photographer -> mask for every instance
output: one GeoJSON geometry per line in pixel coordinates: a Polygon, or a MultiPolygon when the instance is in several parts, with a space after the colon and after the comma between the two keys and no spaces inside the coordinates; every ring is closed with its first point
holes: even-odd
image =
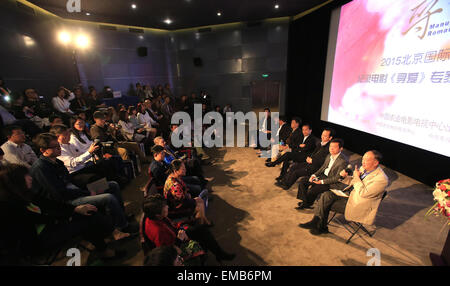
{"type": "Polygon", "coordinates": [[[110,181],[116,181],[120,183],[124,183],[125,179],[118,175],[118,174],[114,168],[114,165],[106,160],[101,160],[102,158],[96,155],[102,146],[99,144],[92,143],[87,150],[78,147],[70,143],[71,134],[69,129],[63,125],[57,125],[51,128],[50,133],[56,136],[61,148],[61,155],[57,158],[62,161],[71,175],[72,181],[75,185],[83,189],[86,188],[86,185],[92,182],[100,179],[104,177],[110,181]],[[94,164],[94,158],[96,158],[96,164],[94,164]]]}
{"type": "Polygon", "coordinates": [[[93,140],[97,139],[101,142],[112,142],[114,147],[110,149],[113,149],[120,155],[123,160],[128,160],[130,159],[127,151],[132,152],[138,155],[141,162],[144,163],[149,163],[149,161],[142,152],[138,144],[134,142],[119,142],[117,137],[119,130],[114,124],[106,125],[106,121],[105,114],[99,111],[96,111],[93,116],[95,123],[91,128],[90,132],[93,140]]]}

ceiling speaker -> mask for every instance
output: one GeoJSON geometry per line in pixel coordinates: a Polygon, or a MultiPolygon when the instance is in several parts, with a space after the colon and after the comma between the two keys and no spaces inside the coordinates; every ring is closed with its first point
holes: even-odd
{"type": "Polygon", "coordinates": [[[203,66],[203,63],[201,58],[200,57],[197,57],[193,58],[193,60],[194,66],[199,67],[203,66]]]}
{"type": "Polygon", "coordinates": [[[148,53],[147,48],[148,47],[138,47],[137,51],[140,58],[141,57],[146,57],[148,53]]]}

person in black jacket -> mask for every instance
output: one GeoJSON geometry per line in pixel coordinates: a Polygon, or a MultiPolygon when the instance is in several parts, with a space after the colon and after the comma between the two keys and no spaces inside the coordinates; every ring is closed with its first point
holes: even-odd
{"type": "Polygon", "coordinates": [[[114,258],[118,253],[108,248],[104,240],[113,230],[113,226],[107,218],[97,211],[95,206],[87,204],[76,206],[57,201],[35,196],[31,189],[32,179],[27,168],[19,165],[11,164],[0,168],[0,223],[2,227],[2,234],[0,238],[0,265],[10,265],[33,264],[33,259],[49,251],[61,246],[69,240],[81,235],[85,239],[92,243],[102,258],[114,258]]]}
{"type": "Polygon", "coordinates": [[[303,124],[302,129],[302,139],[296,142],[297,145],[292,144],[290,145],[291,151],[284,154],[280,158],[273,162],[266,163],[266,166],[273,167],[283,162],[283,165],[280,176],[277,178],[281,178],[286,173],[291,161],[297,162],[301,162],[305,161],[307,156],[310,156],[312,152],[316,146],[316,137],[311,134],[312,130],[310,124],[303,124]]]}
{"type": "Polygon", "coordinates": [[[335,131],[330,128],[325,128],[322,133],[321,138],[321,142],[315,149],[310,156],[308,156],[304,162],[296,162],[291,165],[288,170],[286,174],[280,178],[277,178],[278,183],[277,181],[276,185],[281,187],[286,190],[287,190],[295,183],[298,178],[305,176],[309,176],[318,170],[322,165],[326,157],[329,153],[329,146],[331,141],[335,135],[335,131]]]}
{"type": "Polygon", "coordinates": [[[282,115],[278,117],[280,118],[276,118],[273,120],[278,120],[279,124],[279,127],[276,134],[272,135],[271,142],[275,143],[270,150],[266,153],[261,152],[261,155],[258,157],[268,157],[265,162],[271,162],[272,160],[274,161],[277,159],[280,148],[280,145],[284,146],[285,145],[287,140],[291,134],[292,130],[291,125],[287,124],[287,120],[285,116],[282,115]]]}
{"type": "Polygon", "coordinates": [[[133,232],[125,214],[123,202],[118,184],[114,181],[108,182],[109,189],[104,191],[106,192],[98,195],[87,190],[81,189],[73,184],[68,171],[63,162],[56,158],[61,155],[61,148],[55,135],[48,133],[42,133],[36,138],[35,143],[42,154],[40,158],[31,166],[30,172],[33,179],[33,190],[38,195],[46,198],[71,204],[75,206],[86,204],[90,204],[94,205],[104,212],[110,215],[116,228],[113,233],[114,239],[119,240],[130,236],[129,232],[133,232]]]}

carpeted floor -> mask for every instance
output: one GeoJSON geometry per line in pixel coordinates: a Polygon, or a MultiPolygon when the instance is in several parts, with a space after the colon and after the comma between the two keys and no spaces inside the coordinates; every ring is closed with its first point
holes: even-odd
{"type": "MultiPolygon", "coordinates": [[[[430,265],[429,252],[441,252],[447,232],[442,230],[443,221],[434,217],[425,218],[426,211],[433,205],[432,188],[396,172],[383,167],[391,182],[388,188],[388,194],[380,206],[377,217],[375,234],[372,238],[365,234],[356,235],[348,245],[344,243],[350,235],[343,226],[333,221],[329,229],[331,233],[318,237],[312,236],[309,231],[298,227],[299,222],[308,222],[312,217],[312,210],[301,212],[294,209],[297,203],[297,183],[288,192],[273,185],[279,173],[280,168],[265,168],[263,158],[258,158],[253,148],[219,148],[205,150],[211,158],[209,165],[204,166],[206,177],[214,178],[210,184],[213,191],[208,216],[216,225],[212,230],[220,244],[226,250],[237,254],[236,259],[225,265],[282,265],[295,266],[328,265],[365,265],[373,256],[367,256],[367,251],[372,248],[376,248],[380,251],[381,265],[430,265]]],[[[109,262],[105,265],[142,265],[143,257],[137,237],[127,242],[115,244],[116,248],[127,249],[127,257],[119,261],[109,262]]],[[[144,171],[123,193],[125,200],[131,202],[127,209],[139,217],[142,194],[139,190],[146,182],[146,175],[144,171]]],[[[82,264],[96,264],[95,258],[82,251],[82,264]]],[[[345,151],[350,157],[350,162],[360,164],[361,156],[345,151]]],[[[65,265],[68,258],[62,257],[56,261],[54,265],[65,265]]],[[[211,254],[208,260],[208,265],[218,265],[211,254]]],[[[343,221],[342,215],[339,220],[343,221]]]]}

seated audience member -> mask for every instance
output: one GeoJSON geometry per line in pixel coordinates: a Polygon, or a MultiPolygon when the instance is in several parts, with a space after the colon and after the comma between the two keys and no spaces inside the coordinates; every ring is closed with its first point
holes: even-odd
{"type": "Polygon", "coordinates": [[[170,173],[164,185],[164,197],[168,200],[169,210],[169,217],[173,219],[177,218],[190,217],[194,215],[200,224],[206,224],[211,225],[205,214],[205,208],[203,199],[199,197],[192,198],[187,187],[182,178],[186,175],[186,169],[184,163],[179,160],[174,160],[170,166],[170,173]]]}
{"type": "Polygon", "coordinates": [[[301,199],[303,201],[298,203],[297,211],[298,210],[311,207],[317,197],[321,194],[331,189],[341,188],[342,184],[339,180],[340,178],[340,172],[346,168],[348,163],[348,158],[342,153],[343,147],[343,141],[340,139],[334,139],[330,142],[329,149],[329,154],[320,168],[308,178],[307,176],[301,178],[299,183],[298,190],[297,199],[301,199]]]}
{"type": "Polygon", "coordinates": [[[171,98],[168,96],[166,96],[164,100],[164,104],[162,105],[161,110],[164,116],[169,120],[170,120],[174,112],[173,111],[171,102],[171,98]]]}
{"type": "Polygon", "coordinates": [[[152,147],[152,151],[154,159],[150,165],[149,167],[152,177],[155,181],[154,182],[157,187],[163,187],[166,181],[168,175],[168,171],[170,167],[170,165],[166,163],[164,159],[165,155],[165,151],[163,147],[158,145],[156,145],[152,147]]]}
{"type": "Polygon", "coordinates": [[[49,124],[48,119],[39,117],[33,108],[26,105],[25,106],[24,99],[24,95],[17,94],[13,96],[13,102],[11,107],[11,111],[14,116],[18,119],[23,120],[28,120],[32,121],[35,125],[42,129],[44,126],[48,126],[49,124]]]}
{"type": "Polygon", "coordinates": [[[21,120],[14,117],[4,106],[0,105],[0,126],[16,125],[20,126],[25,133],[25,134],[30,136],[32,138],[36,136],[38,134],[42,132],[42,130],[33,122],[27,119],[23,119],[21,120]]]}
{"type": "Polygon", "coordinates": [[[28,107],[32,110],[34,115],[39,117],[43,119],[49,117],[51,113],[51,109],[48,104],[43,98],[41,99],[34,88],[27,88],[24,92],[25,97],[24,102],[24,106],[28,107]]]}
{"type": "Polygon", "coordinates": [[[134,128],[136,129],[140,128],[144,128],[145,125],[144,124],[140,124],[138,119],[137,116],[138,112],[136,108],[134,106],[130,105],[128,108],[128,118],[131,123],[132,123],[134,128]]]}
{"type": "Polygon", "coordinates": [[[269,158],[266,159],[266,163],[267,162],[275,161],[278,157],[280,146],[284,146],[285,145],[287,140],[291,134],[292,133],[292,129],[288,123],[287,125],[287,120],[285,116],[279,116],[279,118],[274,120],[278,120],[279,123],[279,127],[275,136],[271,138],[271,142],[273,143],[277,142],[279,143],[273,145],[271,150],[269,150],[266,154],[269,158]]]}
{"type": "Polygon", "coordinates": [[[179,249],[174,246],[161,246],[163,247],[158,247],[151,250],[148,255],[144,259],[144,266],[184,266],[184,261],[182,257],[178,253],[179,249]]]}
{"type": "Polygon", "coordinates": [[[115,239],[118,240],[130,236],[131,229],[124,212],[124,207],[119,186],[116,182],[112,181],[108,182],[109,189],[105,190],[105,193],[99,194],[91,193],[90,191],[79,188],[72,183],[69,173],[63,162],[56,158],[61,155],[61,148],[55,135],[48,133],[44,133],[37,136],[35,143],[40,150],[42,154],[38,160],[31,167],[30,172],[33,179],[33,188],[35,193],[40,196],[54,200],[71,204],[75,206],[86,204],[91,204],[102,210],[102,212],[109,214],[115,227],[113,234],[115,239]]]}
{"type": "Polygon", "coordinates": [[[337,210],[345,214],[345,219],[349,221],[353,221],[368,225],[373,225],[376,216],[377,210],[388,182],[388,178],[379,165],[383,156],[377,150],[372,150],[365,153],[362,159],[362,166],[359,170],[356,165],[351,178],[343,169],[341,175],[349,186],[345,188],[341,188],[345,193],[349,193],[349,197],[339,196],[330,191],[323,193],[319,199],[317,205],[314,210],[314,217],[310,222],[299,224],[300,227],[310,229],[310,234],[317,235],[328,233],[328,229],[327,224],[329,213],[332,207],[337,210]]]}
{"type": "Polygon", "coordinates": [[[84,111],[88,110],[89,108],[87,101],[82,92],[82,90],[80,87],[76,87],[74,90],[75,97],[70,103],[70,109],[75,112],[84,111]]]}
{"type": "Polygon", "coordinates": [[[108,107],[102,102],[101,98],[94,87],[92,85],[90,88],[89,86],[90,93],[89,91],[87,102],[89,108],[93,111],[99,108],[104,108],[108,107]]]}
{"type": "Polygon", "coordinates": [[[1,147],[4,153],[4,160],[11,164],[18,164],[30,168],[31,166],[38,158],[29,145],[25,144],[26,139],[24,133],[20,127],[15,125],[11,125],[3,128],[5,134],[8,140],[1,147]]]}
{"type": "Polygon", "coordinates": [[[48,133],[51,127],[55,126],[56,125],[60,125],[64,124],[62,117],[56,114],[51,114],[49,117],[49,121],[50,125],[43,128],[43,132],[48,133]]]}
{"type": "Polygon", "coordinates": [[[86,188],[86,185],[102,178],[106,178],[111,181],[123,182],[125,179],[120,176],[116,171],[113,164],[106,160],[101,160],[97,154],[100,148],[99,144],[92,143],[86,151],[70,143],[71,137],[71,132],[65,125],[58,125],[51,128],[50,133],[56,136],[61,147],[61,155],[57,158],[62,161],[71,175],[71,181],[77,186],[81,188],[86,188]],[[96,164],[94,164],[94,158],[96,158],[96,164]]]}
{"type": "Polygon", "coordinates": [[[145,100],[146,96],[145,92],[141,84],[140,83],[136,83],[136,88],[135,93],[134,95],[138,97],[139,97],[140,101],[141,101],[145,100]]]}
{"type": "Polygon", "coordinates": [[[315,172],[321,167],[329,153],[329,148],[330,142],[334,136],[334,130],[329,128],[325,128],[322,133],[321,138],[321,142],[316,148],[310,156],[308,156],[304,162],[293,163],[290,167],[285,175],[278,179],[276,185],[281,187],[287,190],[295,183],[298,178],[305,176],[309,176],[315,172]]]}
{"type": "Polygon", "coordinates": [[[260,125],[258,131],[256,135],[256,146],[254,149],[266,150],[271,147],[266,147],[262,148],[259,143],[259,133],[265,133],[269,141],[271,138],[271,132],[272,120],[271,116],[270,109],[266,107],[264,110],[264,118],[262,122],[260,122],[260,125]]]}
{"type": "Polygon", "coordinates": [[[187,263],[198,256],[204,254],[203,249],[211,251],[215,256],[217,261],[228,260],[234,259],[235,255],[225,252],[219,245],[207,226],[203,225],[175,224],[168,218],[169,208],[165,199],[160,195],[152,195],[144,199],[143,207],[144,215],[142,223],[142,232],[144,241],[148,240],[153,247],[171,246],[176,245],[181,251],[181,256],[187,263]]]}
{"type": "Polygon", "coordinates": [[[287,152],[279,158],[273,162],[266,163],[266,166],[273,167],[283,162],[283,165],[280,176],[281,178],[285,174],[290,165],[291,160],[295,162],[301,162],[305,160],[307,156],[309,156],[316,146],[316,138],[311,134],[312,130],[309,124],[304,124],[302,127],[302,137],[298,141],[293,144],[294,140],[288,140],[288,144],[292,152],[287,152]],[[296,147],[294,144],[299,143],[296,147]]]}
{"type": "Polygon", "coordinates": [[[113,90],[108,86],[104,86],[101,96],[103,98],[111,98],[115,97],[113,95],[113,90]]]}
{"type": "Polygon", "coordinates": [[[128,117],[128,113],[126,110],[123,110],[119,111],[119,119],[118,124],[120,125],[122,134],[124,135],[127,140],[136,142],[140,143],[146,139],[145,130],[146,129],[142,128],[135,129],[133,123],[131,123],[128,117]]]}
{"type": "Polygon", "coordinates": [[[63,87],[60,87],[57,92],[57,96],[53,97],[52,102],[53,106],[55,110],[62,114],[68,115],[70,116],[74,114],[74,113],[70,108],[70,101],[74,99],[75,98],[75,94],[69,90],[63,87]],[[66,91],[69,95],[69,96],[66,100],[66,91]]]}
{"type": "Polygon", "coordinates": [[[127,151],[132,152],[138,155],[142,163],[149,163],[149,161],[142,152],[138,144],[134,142],[122,142],[117,139],[117,134],[118,130],[111,125],[106,125],[106,118],[104,112],[96,111],[93,116],[95,123],[91,128],[90,132],[93,140],[97,139],[101,142],[112,142],[118,147],[114,147],[123,160],[129,160],[129,156],[127,151]]]}
{"type": "MultiPolygon", "coordinates": [[[[188,185],[192,184],[196,184],[201,185],[203,189],[207,182],[204,178],[200,160],[195,157],[194,155],[189,158],[182,154],[186,154],[179,151],[177,152],[172,150],[171,148],[161,136],[159,136],[154,139],[154,144],[158,145],[163,147],[165,151],[165,155],[164,160],[169,165],[173,160],[178,159],[182,160],[184,162],[187,169],[187,175],[189,178],[185,177],[184,180],[188,185]]],[[[190,153],[195,154],[195,151],[190,153]]]]}
{"type": "Polygon", "coordinates": [[[144,85],[143,88],[145,95],[145,99],[152,99],[153,97],[153,92],[151,86],[147,84],[148,85],[144,85]]]}
{"type": "Polygon", "coordinates": [[[137,107],[137,111],[138,111],[137,115],[138,123],[145,128],[146,131],[153,135],[153,139],[157,134],[158,130],[152,126],[157,126],[153,120],[150,116],[146,108],[145,107],[145,103],[139,103],[137,107]]]}
{"type": "Polygon", "coordinates": [[[27,168],[13,164],[0,168],[0,223],[3,229],[0,241],[0,265],[15,265],[26,264],[31,265],[34,261],[26,258],[33,257],[38,257],[61,246],[72,239],[80,235],[93,244],[100,258],[119,258],[115,250],[106,247],[105,238],[112,233],[114,228],[106,217],[97,211],[95,206],[88,204],[81,204],[76,206],[42,197],[36,197],[32,191],[33,180],[27,168]]]}

